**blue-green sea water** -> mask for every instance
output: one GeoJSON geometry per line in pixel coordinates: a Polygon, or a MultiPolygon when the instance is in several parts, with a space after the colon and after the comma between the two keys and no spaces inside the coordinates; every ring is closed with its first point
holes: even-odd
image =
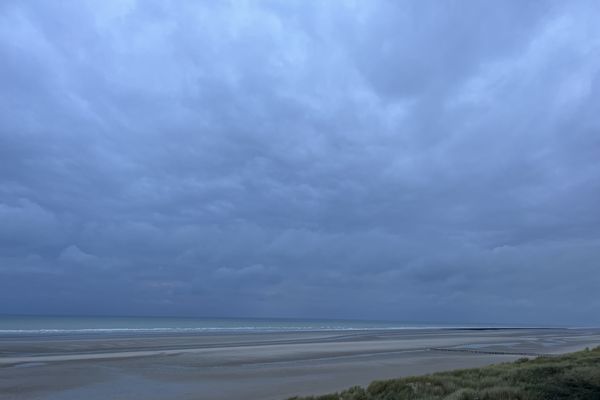
{"type": "Polygon", "coordinates": [[[188,318],[166,317],[123,317],[41,316],[0,316],[0,337],[29,335],[106,334],[151,334],[233,332],[273,332],[359,330],[378,330],[463,327],[468,325],[450,324],[438,324],[374,321],[335,320],[236,318],[188,318]]]}

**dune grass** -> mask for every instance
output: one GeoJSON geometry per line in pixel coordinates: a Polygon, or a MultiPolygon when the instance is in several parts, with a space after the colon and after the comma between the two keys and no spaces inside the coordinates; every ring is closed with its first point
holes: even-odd
{"type": "Polygon", "coordinates": [[[541,357],[533,359],[523,358],[511,363],[504,363],[481,368],[456,370],[421,376],[378,381],[374,381],[365,388],[357,386],[338,393],[312,397],[294,397],[295,400],[433,400],[443,399],[448,400],[532,400],[573,399],[600,400],[600,346],[592,350],[587,350],[556,357],[541,357]]]}

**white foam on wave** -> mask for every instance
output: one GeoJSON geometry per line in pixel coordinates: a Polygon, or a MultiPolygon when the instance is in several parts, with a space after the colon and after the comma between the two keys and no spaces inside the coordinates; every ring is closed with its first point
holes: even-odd
{"type": "Polygon", "coordinates": [[[258,327],[254,326],[241,326],[239,327],[167,327],[145,328],[88,328],[66,329],[0,329],[0,335],[49,335],[72,334],[107,334],[130,333],[191,333],[214,332],[278,332],[313,331],[317,332],[322,331],[374,331],[397,330],[434,329],[451,329],[454,327],[416,326],[365,327],[329,326],[262,326],[258,327]]]}

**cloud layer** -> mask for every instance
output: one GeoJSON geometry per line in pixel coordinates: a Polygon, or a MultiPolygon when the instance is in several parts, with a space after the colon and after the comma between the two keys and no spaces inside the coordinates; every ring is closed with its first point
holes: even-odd
{"type": "Polygon", "coordinates": [[[7,1],[0,5],[0,236],[0,312],[371,318],[438,321],[600,324],[600,207],[600,7],[597,2],[413,2],[316,2],[292,1],[236,2],[124,1],[53,3],[7,1]]]}

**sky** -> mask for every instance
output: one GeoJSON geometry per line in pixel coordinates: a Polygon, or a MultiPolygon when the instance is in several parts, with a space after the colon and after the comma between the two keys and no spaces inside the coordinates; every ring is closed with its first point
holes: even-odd
{"type": "Polygon", "coordinates": [[[596,1],[227,1],[71,1],[59,2],[3,0],[0,9],[0,314],[149,315],[247,317],[348,318],[412,321],[600,325],[600,4],[596,1]]]}

